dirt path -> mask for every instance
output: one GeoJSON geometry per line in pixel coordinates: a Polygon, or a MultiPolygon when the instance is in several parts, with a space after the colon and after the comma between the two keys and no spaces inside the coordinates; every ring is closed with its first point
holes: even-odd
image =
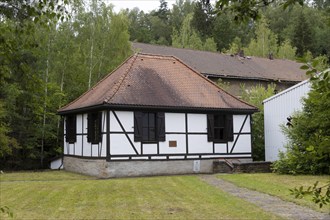
{"type": "Polygon", "coordinates": [[[284,201],[279,198],[255,191],[244,188],[238,187],[231,183],[218,178],[214,175],[199,175],[202,180],[215,187],[247,201],[256,205],[266,211],[288,219],[308,220],[315,219],[330,220],[330,215],[323,213],[318,212],[306,207],[299,206],[291,202],[284,201]]]}

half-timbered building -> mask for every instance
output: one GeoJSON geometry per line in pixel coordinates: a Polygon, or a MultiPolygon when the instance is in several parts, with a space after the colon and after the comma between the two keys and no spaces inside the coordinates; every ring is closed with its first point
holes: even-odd
{"type": "Polygon", "coordinates": [[[164,56],[138,53],[132,56],[110,74],[77,99],[60,109],[58,113],[64,117],[64,168],[68,170],[106,178],[110,177],[173,174],[181,174],[199,172],[207,173],[212,172],[213,160],[221,158],[251,160],[251,116],[257,109],[233,96],[218,87],[211,81],[173,56],[164,56]]]}

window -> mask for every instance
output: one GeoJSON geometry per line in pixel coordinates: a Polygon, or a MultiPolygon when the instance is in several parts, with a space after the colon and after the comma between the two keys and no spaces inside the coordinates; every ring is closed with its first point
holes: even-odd
{"type": "Polygon", "coordinates": [[[76,115],[69,115],[67,116],[66,117],[66,142],[73,143],[77,142],[76,141],[76,115]]]}
{"type": "Polygon", "coordinates": [[[102,112],[94,112],[88,114],[88,127],[87,140],[93,144],[97,144],[102,141],[102,131],[101,127],[102,117],[102,112]]]}
{"type": "Polygon", "coordinates": [[[135,112],[134,115],[134,141],[139,142],[139,141],[144,142],[150,142],[165,141],[165,116],[163,112],[135,112]]]}
{"type": "Polygon", "coordinates": [[[150,113],[143,113],[142,120],[142,141],[156,141],[156,113],[152,113],[148,112],[150,113]]]}
{"type": "Polygon", "coordinates": [[[228,114],[209,114],[207,115],[208,135],[208,141],[219,142],[224,142],[233,141],[233,116],[228,114]]]}

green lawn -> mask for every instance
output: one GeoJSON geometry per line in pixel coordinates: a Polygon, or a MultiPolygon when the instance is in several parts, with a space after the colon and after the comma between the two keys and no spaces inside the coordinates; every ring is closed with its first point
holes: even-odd
{"type": "Polygon", "coordinates": [[[314,203],[312,201],[310,196],[305,197],[302,199],[297,199],[291,194],[289,189],[302,186],[311,186],[317,181],[319,181],[319,186],[322,186],[326,184],[326,182],[330,180],[330,176],[322,176],[300,175],[295,176],[289,175],[281,175],[270,173],[265,174],[240,174],[222,175],[218,175],[218,178],[229,181],[233,183],[238,186],[243,187],[261,192],[280,197],[281,199],[297,203],[298,204],[310,207],[318,211],[325,212],[329,212],[330,208],[330,205],[325,206],[321,209],[314,203]]]}
{"type": "Polygon", "coordinates": [[[68,172],[60,171],[49,171],[39,172],[41,171],[35,172],[31,172],[25,171],[27,172],[17,172],[7,173],[4,175],[0,175],[0,181],[43,181],[72,180],[95,179],[94,177],[68,172]]]}
{"type": "Polygon", "coordinates": [[[99,180],[62,171],[50,172],[13,173],[0,175],[0,196],[1,206],[5,205],[11,208],[15,219],[117,219],[278,219],[280,218],[264,211],[254,205],[232,196],[202,182],[198,176],[177,176],[134,178],[99,180]]]}

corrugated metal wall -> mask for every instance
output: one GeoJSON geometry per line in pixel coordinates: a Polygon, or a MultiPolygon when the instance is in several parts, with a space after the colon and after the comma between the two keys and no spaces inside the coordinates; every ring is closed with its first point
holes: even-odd
{"type": "Polygon", "coordinates": [[[274,161],[278,159],[278,155],[279,151],[285,151],[286,139],[285,135],[282,133],[280,125],[286,125],[287,121],[287,117],[291,116],[294,112],[302,110],[302,98],[306,96],[310,89],[310,84],[308,80],[306,80],[275,95],[265,100],[264,101],[264,119],[265,125],[264,129],[265,139],[265,161],[274,161]]]}

